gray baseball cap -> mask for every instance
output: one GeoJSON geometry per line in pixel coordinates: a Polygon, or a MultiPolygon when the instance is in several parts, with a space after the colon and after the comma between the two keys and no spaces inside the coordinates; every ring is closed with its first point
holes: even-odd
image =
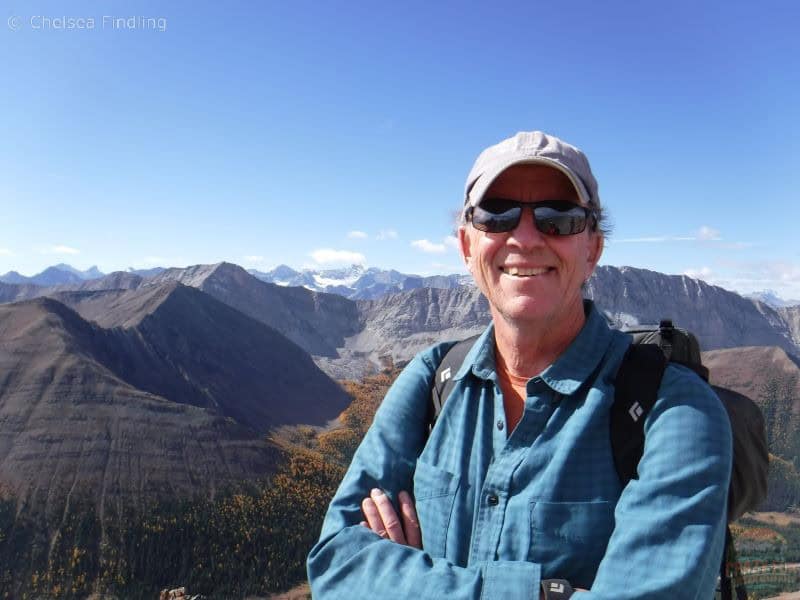
{"type": "Polygon", "coordinates": [[[513,136],[485,149],[478,157],[466,180],[464,207],[477,205],[494,180],[504,171],[513,165],[522,164],[540,164],[550,166],[563,172],[573,183],[583,204],[601,209],[597,183],[593,175],[587,158],[579,149],[551,135],[538,131],[520,132],[513,136]]]}

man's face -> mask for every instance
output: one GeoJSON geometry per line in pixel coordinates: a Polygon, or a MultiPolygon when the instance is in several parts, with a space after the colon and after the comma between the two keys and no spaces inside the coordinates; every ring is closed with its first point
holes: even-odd
{"type": "MultiPolygon", "coordinates": [[[[581,286],[592,273],[602,251],[602,236],[588,227],[579,234],[563,236],[546,235],[536,229],[530,209],[524,208],[518,227],[508,233],[490,233],[477,230],[468,223],[459,229],[461,252],[475,281],[490,303],[494,319],[501,317],[511,324],[538,323],[551,327],[571,318],[583,318],[581,286]]],[[[560,170],[542,165],[516,165],[503,172],[491,185],[483,198],[499,197],[524,202],[536,202],[546,200],[569,200],[579,204],[577,192],[568,178],[560,170]]]]}

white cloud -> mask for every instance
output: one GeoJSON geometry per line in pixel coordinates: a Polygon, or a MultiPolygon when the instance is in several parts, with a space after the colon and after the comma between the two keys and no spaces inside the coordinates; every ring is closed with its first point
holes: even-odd
{"type": "Polygon", "coordinates": [[[317,264],[362,264],[366,263],[366,257],[361,253],[344,250],[326,249],[317,249],[309,254],[317,264]]]}
{"type": "Polygon", "coordinates": [[[80,250],[64,245],[54,245],[41,249],[41,254],[69,255],[75,255],[80,253],[80,250]]]}
{"type": "Polygon", "coordinates": [[[685,274],[742,294],[772,290],[785,300],[800,299],[800,264],[786,261],[745,261],[726,260],[718,261],[713,271],[708,267],[703,267],[699,269],[686,269],[685,274]]]}
{"type": "Polygon", "coordinates": [[[9,249],[0,247],[0,256],[13,256],[13,252],[9,249]]]}
{"type": "Polygon", "coordinates": [[[426,239],[419,239],[411,242],[411,246],[416,248],[424,252],[429,253],[443,253],[447,250],[445,244],[440,244],[434,243],[426,239]]]}
{"type": "Polygon", "coordinates": [[[447,236],[444,240],[445,245],[446,245],[457,250],[459,249],[459,242],[457,237],[450,235],[452,236],[447,236]]]}
{"type": "Polygon", "coordinates": [[[683,274],[695,279],[703,280],[710,283],[713,279],[713,274],[712,270],[708,267],[703,266],[699,269],[686,269],[683,274]]]}
{"type": "Polygon", "coordinates": [[[376,236],[376,240],[382,240],[397,239],[399,234],[394,230],[390,229],[388,230],[381,230],[376,236]]]}
{"type": "Polygon", "coordinates": [[[717,241],[721,239],[719,231],[710,227],[704,225],[698,230],[697,235],[697,240],[708,241],[717,241]]]}
{"type": "Polygon", "coordinates": [[[350,239],[366,239],[368,236],[368,234],[362,231],[356,230],[354,230],[347,233],[347,237],[350,239]]]}
{"type": "MultiPolygon", "coordinates": [[[[705,241],[712,241],[717,242],[722,240],[720,232],[714,228],[704,225],[697,230],[693,235],[687,236],[673,236],[665,235],[640,237],[634,238],[614,239],[608,240],[612,243],[655,243],[678,242],[705,241]]],[[[740,243],[736,246],[741,247],[746,246],[740,243]]]]}
{"type": "Polygon", "coordinates": [[[651,236],[649,237],[617,239],[611,239],[610,243],[661,243],[675,241],[694,241],[698,238],[694,237],[662,236],[651,236]]]}
{"type": "Polygon", "coordinates": [[[265,262],[265,257],[258,255],[248,255],[242,257],[244,262],[247,264],[260,264],[265,262]]]}

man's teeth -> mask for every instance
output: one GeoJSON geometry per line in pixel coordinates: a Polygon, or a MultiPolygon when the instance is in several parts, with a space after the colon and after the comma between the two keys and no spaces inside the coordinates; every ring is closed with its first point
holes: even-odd
{"type": "Polygon", "coordinates": [[[540,275],[548,271],[548,268],[526,268],[510,267],[506,267],[502,270],[507,274],[520,277],[536,276],[540,275]]]}

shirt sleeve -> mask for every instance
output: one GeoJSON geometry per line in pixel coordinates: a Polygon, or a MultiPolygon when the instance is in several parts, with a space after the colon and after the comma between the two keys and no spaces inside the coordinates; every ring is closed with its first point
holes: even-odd
{"type": "Polygon", "coordinates": [[[615,527],[590,591],[573,594],[575,600],[605,599],[708,600],[713,597],[722,557],[727,519],[727,500],[732,458],[732,438],[729,419],[720,401],[709,387],[688,369],[670,364],[665,372],[658,399],[645,423],[645,448],[638,467],[639,479],[632,480],[623,491],[615,510],[615,527]]]}
{"type": "Polygon", "coordinates": [[[413,359],[389,390],[328,509],[319,540],[309,554],[306,568],[314,598],[402,598],[461,599],[500,598],[539,599],[540,565],[526,562],[502,561],[486,562],[465,568],[457,566],[441,558],[435,558],[426,552],[384,539],[359,523],[363,520],[360,504],[372,488],[382,488],[395,502],[397,494],[403,490],[412,491],[416,460],[424,445],[427,432],[427,414],[435,365],[442,359],[442,346],[437,346],[413,359]]]}

